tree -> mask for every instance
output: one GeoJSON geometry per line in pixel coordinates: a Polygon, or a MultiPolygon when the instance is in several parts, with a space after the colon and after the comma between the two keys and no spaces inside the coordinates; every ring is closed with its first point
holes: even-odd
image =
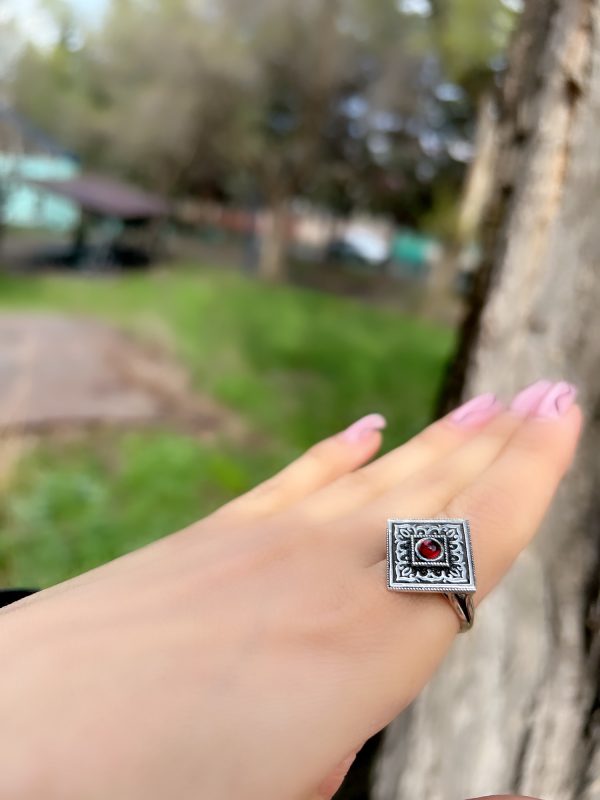
{"type": "Polygon", "coordinates": [[[494,74],[490,61],[499,48],[497,30],[492,26],[476,49],[460,46],[461,36],[469,34],[470,3],[479,2],[506,15],[502,0],[452,0],[451,9],[435,15],[414,11],[407,0],[307,0],[301,4],[285,0],[222,0],[125,0],[113,2],[101,30],[84,38],[61,0],[52,0],[61,40],[49,54],[32,48],[23,55],[14,91],[24,111],[82,155],[89,165],[118,171],[163,192],[178,195],[216,194],[239,203],[249,196],[259,199],[271,213],[270,235],[264,239],[262,273],[276,279],[283,271],[287,214],[291,199],[307,198],[334,210],[367,209],[386,213],[406,224],[418,225],[433,206],[457,194],[472,132],[472,93],[449,83],[449,64],[460,52],[462,60],[455,77],[470,87],[494,74]],[[454,33],[446,43],[436,27],[441,19],[454,33]]]}
{"type": "Polygon", "coordinates": [[[521,4],[520,0],[500,0],[432,0],[432,31],[447,77],[463,88],[475,105],[482,94],[488,92],[490,87],[490,70],[498,71],[504,63],[508,39],[513,30],[521,4]]]}
{"type": "MultiPolygon", "coordinates": [[[[22,57],[14,92],[22,108],[95,166],[115,169],[164,192],[175,194],[201,194],[216,187],[223,196],[239,201],[246,194],[256,195],[271,212],[271,231],[263,246],[262,273],[277,278],[283,269],[287,208],[294,197],[302,196],[342,208],[374,206],[378,197],[402,190],[405,210],[418,201],[418,192],[411,192],[413,170],[407,157],[395,167],[387,156],[396,126],[418,116],[418,62],[423,58],[406,45],[420,21],[399,12],[395,0],[384,0],[375,7],[366,0],[294,3],[283,0],[259,0],[250,4],[234,0],[218,4],[185,0],[127,0],[112,5],[102,30],[86,39],[85,47],[73,47],[70,22],[59,7],[58,26],[64,33],[50,54],[31,48],[22,57]],[[389,96],[403,95],[383,124],[389,96]]],[[[402,133],[403,142],[418,150],[422,126],[412,124],[412,134],[402,133]]]]}
{"type": "Polygon", "coordinates": [[[599,796],[600,743],[597,710],[600,693],[598,609],[600,605],[598,499],[600,495],[600,387],[597,309],[600,302],[600,229],[598,225],[600,166],[600,0],[529,0],[510,53],[510,67],[500,99],[493,190],[483,230],[485,256],[444,398],[444,408],[469,393],[493,387],[505,396],[537,376],[565,376],[579,385],[588,420],[579,456],[535,545],[523,556],[499,591],[480,610],[476,629],[458,642],[453,654],[418,702],[389,729],[379,762],[373,797],[382,800],[417,796],[434,800],[506,792],[565,800],[596,800],[599,796]]]}

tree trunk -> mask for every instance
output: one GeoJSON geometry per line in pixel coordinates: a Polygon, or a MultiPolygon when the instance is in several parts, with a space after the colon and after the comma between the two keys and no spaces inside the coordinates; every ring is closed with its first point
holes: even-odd
{"type": "Polygon", "coordinates": [[[427,292],[424,296],[422,311],[424,315],[436,320],[456,321],[457,291],[457,283],[460,272],[466,272],[468,266],[472,271],[472,250],[476,243],[482,218],[487,209],[493,189],[494,171],[497,159],[498,131],[496,103],[491,93],[487,93],[480,99],[477,122],[477,135],[475,145],[477,156],[472,163],[466,179],[453,240],[447,243],[442,254],[433,266],[427,292]]]}
{"type": "Polygon", "coordinates": [[[458,640],[452,654],[421,698],[389,729],[377,764],[374,793],[375,800],[450,800],[506,792],[558,800],[600,800],[599,652],[600,648],[600,330],[598,320],[600,294],[600,0],[529,0],[511,52],[510,66],[500,104],[499,141],[493,194],[484,227],[484,260],[454,365],[447,382],[446,402],[456,403],[460,396],[492,388],[506,398],[524,384],[542,376],[566,378],[578,384],[588,421],[579,455],[535,544],[524,554],[501,587],[482,605],[474,631],[458,640]]]}
{"type": "Polygon", "coordinates": [[[469,168],[459,214],[456,237],[457,243],[463,247],[471,245],[477,236],[483,215],[486,211],[493,190],[494,178],[494,167],[497,161],[498,131],[496,102],[492,93],[486,93],[479,101],[475,147],[477,155],[469,168]]]}
{"type": "Polygon", "coordinates": [[[263,227],[261,242],[259,270],[260,277],[266,280],[275,282],[283,280],[286,275],[286,265],[288,222],[288,205],[286,200],[278,195],[270,202],[268,215],[263,227]]]}

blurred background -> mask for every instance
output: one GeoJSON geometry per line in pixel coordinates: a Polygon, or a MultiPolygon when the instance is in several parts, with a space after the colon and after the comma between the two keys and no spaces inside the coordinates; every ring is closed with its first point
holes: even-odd
{"type": "Polygon", "coordinates": [[[465,396],[492,389],[504,398],[539,377],[576,382],[588,424],[578,457],[539,536],[480,611],[474,632],[459,640],[437,677],[380,740],[366,743],[338,797],[342,800],[473,797],[503,792],[562,800],[600,800],[600,526],[600,340],[597,319],[600,300],[600,229],[597,223],[600,176],[600,0],[118,0],[0,0],[0,587],[46,587],[186,525],[261,481],[316,441],[377,410],[389,419],[385,448],[394,447],[465,396]]]}
{"type": "Polygon", "coordinates": [[[0,393],[1,458],[0,580],[3,585],[47,586],[182,526],[257,483],[316,440],[340,430],[362,414],[379,410],[389,419],[388,447],[417,431],[433,413],[469,286],[478,267],[478,248],[461,198],[475,148],[477,123],[505,68],[505,49],[521,8],[517,0],[304,0],[118,0],[4,0],[0,5],[0,393]]]}
{"type": "MultiPolygon", "coordinates": [[[[514,0],[165,0],[0,0],[0,587],[45,587],[82,572],[186,525],[261,481],[317,440],[376,410],[387,416],[389,449],[425,426],[447,395],[445,380],[480,264],[477,226],[492,178],[486,159],[488,120],[505,71],[508,41],[522,9],[514,0]]],[[[345,786],[346,797],[365,797],[375,741],[367,746],[345,786]]]]}

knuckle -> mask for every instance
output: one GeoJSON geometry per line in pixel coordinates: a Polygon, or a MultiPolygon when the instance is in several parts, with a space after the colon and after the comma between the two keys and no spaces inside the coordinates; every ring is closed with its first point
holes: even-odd
{"type": "Polygon", "coordinates": [[[419,446],[422,450],[424,454],[434,456],[442,449],[451,444],[455,443],[459,437],[463,435],[464,429],[457,426],[446,418],[444,418],[427,427],[414,441],[414,444],[419,446]]]}
{"type": "Polygon", "coordinates": [[[275,508],[284,500],[288,492],[288,483],[284,475],[281,473],[270,478],[246,494],[239,498],[239,502],[243,502],[245,507],[249,510],[258,513],[275,508]]]}
{"type": "Polygon", "coordinates": [[[508,487],[500,483],[488,481],[485,485],[467,489],[447,503],[442,513],[450,518],[467,518],[475,521],[480,525],[500,520],[506,517],[506,509],[512,507],[514,500],[508,487]]]}
{"type": "Polygon", "coordinates": [[[339,469],[341,462],[341,455],[340,450],[336,443],[331,439],[327,439],[314,445],[301,457],[300,462],[305,469],[316,474],[328,474],[339,469]]]}
{"type": "Polygon", "coordinates": [[[385,489],[385,485],[379,473],[367,467],[350,473],[343,478],[343,487],[344,491],[354,498],[369,498],[375,496],[385,489]]]}
{"type": "MultiPolygon", "coordinates": [[[[515,459],[522,460],[524,466],[529,465],[532,467],[540,467],[544,468],[549,462],[549,443],[547,438],[542,439],[536,435],[530,435],[524,433],[516,439],[513,446],[515,459]]],[[[554,449],[550,446],[550,450],[554,449]]]]}
{"type": "Polygon", "coordinates": [[[544,436],[534,435],[523,436],[516,446],[516,455],[522,463],[522,469],[524,473],[533,473],[549,478],[565,471],[572,460],[573,450],[562,437],[549,437],[547,431],[544,431],[544,436]]]}

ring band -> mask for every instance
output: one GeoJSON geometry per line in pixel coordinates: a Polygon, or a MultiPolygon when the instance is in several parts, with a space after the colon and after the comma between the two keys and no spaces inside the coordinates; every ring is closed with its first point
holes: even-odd
{"type": "Polygon", "coordinates": [[[389,519],[387,527],[387,586],[392,591],[441,593],[446,596],[459,619],[461,633],[470,630],[474,621],[474,606],[473,597],[476,587],[469,523],[467,519],[389,519]]]}
{"type": "Polygon", "coordinates": [[[474,621],[474,603],[472,594],[460,593],[447,593],[446,596],[458,616],[460,624],[459,632],[464,633],[468,631],[473,627],[474,621]]]}

